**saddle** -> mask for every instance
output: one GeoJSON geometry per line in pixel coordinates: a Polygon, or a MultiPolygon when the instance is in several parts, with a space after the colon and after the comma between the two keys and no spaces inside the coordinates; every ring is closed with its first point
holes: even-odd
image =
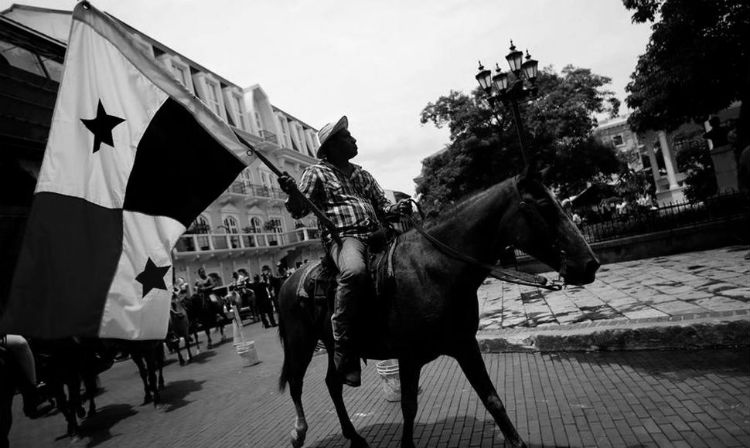
{"type": "MultiPolygon", "coordinates": [[[[338,271],[335,264],[328,254],[316,262],[308,263],[303,269],[297,291],[297,297],[303,304],[312,300],[316,306],[327,305],[332,309],[332,303],[337,283],[336,278],[338,271]]],[[[368,244],[368,252],[367,259],[370,278],[370,284],[373,292],[372,296],[380,303],[386,300],[395,292],[395,275],[393,267],[393,255],[401,237],[397,236],[389,241],[385,241],[380,245],[368,244]]]]}

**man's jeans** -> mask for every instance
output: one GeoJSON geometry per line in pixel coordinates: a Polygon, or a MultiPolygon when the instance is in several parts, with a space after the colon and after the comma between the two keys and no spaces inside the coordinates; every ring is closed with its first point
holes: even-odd
{"type": "Polygon", "coordinates": [[[340,242],[333,241],[329,244],[328,251],[339,272],[337,279],[338,284],[336,292],[334,308],[332,316],[332,325],[334,339],[339,347],[345,350],[351,347],[352,332],[351,326],[357,306],[357,301],[363,300],[363,296],[367,293],[367,287],[368,277],[366,261],[366,246],[360,239],[349,237],[342,237],[340,242]]]}

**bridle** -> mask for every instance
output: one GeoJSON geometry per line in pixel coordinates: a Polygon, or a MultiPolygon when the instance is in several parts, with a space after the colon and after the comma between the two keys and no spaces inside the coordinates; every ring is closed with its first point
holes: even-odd
{"type": "MultiPolygon", "coordinates": [[[[565,284],[561,277],[565,274],[566,266],[565,251],[560,251],[561,261],[560,275],[557,280],[550,281],[545,277],[516,270],[507,269],[499,267],[480,261],[449,246],[428,233],[413,217],[409,218],[414,229],[426,239],[437,249],[442,253],[452,258],[459,260],[476,267],[489,271],[488,275],[500,280],[517,284],[536,287],[556,291],[562,289],[565,284]]],[[[524,211],[533,213],[546,224],[542,217],[541,213],[536,209],[536,205],[530,205],[523,200],[517,186],[517,178],[514,178],[513,183],[514,190],[518,196],[520,209],[524,211]]],[[[412,198],[410,201],[415,204],[420,215],[424,220],[424,215],[420,206],[412,198]]],[[[554,246],[558,243],[555,241],[554,246]]]]}

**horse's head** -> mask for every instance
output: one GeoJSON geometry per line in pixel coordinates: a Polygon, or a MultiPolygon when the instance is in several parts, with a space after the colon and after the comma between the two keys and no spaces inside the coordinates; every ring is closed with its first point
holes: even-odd
{"type": "Polygon", "coordinates": [[[517,194],[515,203],[516,207],[509,215],[504,229],[511,237],[512,244],[526,253],[543,262],[558,271],[567,283],[579,285],[593,283],[599,262],[577,227],[571,221],[558,202],[541,182],[539,173],[532,169],[527,169],[513,180],[517,194]]]}

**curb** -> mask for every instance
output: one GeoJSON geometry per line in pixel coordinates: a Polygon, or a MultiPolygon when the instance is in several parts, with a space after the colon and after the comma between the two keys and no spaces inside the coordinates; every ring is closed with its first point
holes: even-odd
{"type": "Polygon", "coordinates": [[[740,347],[750,346],[750,319],[746,316],[732,316],[721,320],[715,319],[704,321],[679,321],[649,322],[624,326],[615,324],[604,325],[580,327],[562,326],[555,328],[541,327],[477,333],[477,338],[481,351],[487,353],[516,352],[612,351],[623,350],[683,350],[713,348],[740,347]]]}

